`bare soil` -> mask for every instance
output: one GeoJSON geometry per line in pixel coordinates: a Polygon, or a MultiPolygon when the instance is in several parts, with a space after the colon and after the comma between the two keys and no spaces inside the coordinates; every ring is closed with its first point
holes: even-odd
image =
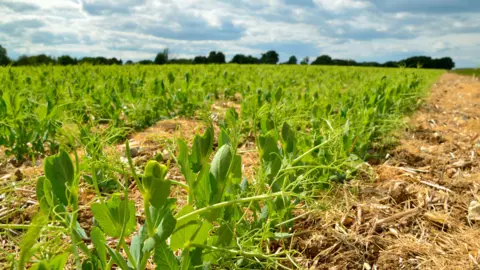
{"type": "Polygon", "coordinates": [[[297,261],[304,267],[310,269],[480,269],[480,225],[480,208],[477,203],[480,199],[480,83],[478,79],[446,73],[432,88],[430,97],[418,112],[412,116],[406,130],[400,136],[399,145],[390,151],[384,163],[371,167],[375,173],[374,182],[355,181],[334,190],[327,199],[343,203],[330,204],[329,210],[312,214],[297,225],[297,231],[308,229],[315,232],[293,239],[292,243],[302,255],[297,261]]]}

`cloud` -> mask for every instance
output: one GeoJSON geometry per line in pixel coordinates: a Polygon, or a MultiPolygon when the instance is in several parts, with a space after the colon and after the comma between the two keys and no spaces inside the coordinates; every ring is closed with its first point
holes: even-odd
{"type": "Polygon", "coordinates": [[[391,12],[403,12],[426,13],[465,13],[476,12],[480,11],[480,1],[474,0],[424,0],[420,1],[400,0],[370,0],[372,4],[373,4],[382,11],[391,12]]]}
{"type": "Polygon", "coordinates": [[[37,5],[32,3],[28,3],[9,1],[3,1],[0,3],[0,7],[5,7],[16,12],[25,12],[34,11],[39,9],[41,8],[37,5]]]}
{"type": "Polygon", "coordinates": [[[9,55],[45,53],[52,55],[70,54],[77,57],[89,55],[121,58],[127,60],[153,59],[157,52],[167,48],[177,57],[204,55],[213,50],[224,52],[229,58],[238,53],[260,56],[262,52],[272,49],[280,53],[281,61],[286,61],[290,55],[296,55],[298,59],[308,56],[312,59],[321,54],[328,54],[336,58],[348,58],[363,61],[380,61],[393,60],[419,54],[435,56],[452,56],[459,66],[467,65],[471,66],[480,65],[480,0],[425,0],[414,2],[407,0],[234,0],[51,0],[47,1],[27,0],[0,0],[0,44],[8,50],[9,55]]]}
{"type": "Polygon", "coordinates": [[[0,24],[0,32],[2,32],[10,36],[21,36],[26,30],[31,29],[40,28],[46,24],[42,21],[38,19],[22,19],[20,20],[11,21],[9,22],[0,24]]]}
{"type": "Polygon", "coordinates": [[[76,35],[70,33],[64,34],[57,34],[51,33],[47,31],[37,31],[39,32],[34,32],[30,37],[30,41],[35,44],[55,45],[56,44],[76,44],[80,42],[80,41],[76,35]]]}
{"type": "Polygon", "coordinates": [[[98,16],[100,15],[123,14],[127,14],[131,13],[133,8],[140,5],[144,4],[146,2],[143,0],[131,0],[109,1],[87,0],[80,0],[81,6],[84,11],[89,14],[98,16]]]}
{"type": "Polygon", "coordinates": [[[339,12],[350,9],[362,9],[366,8],[370,6],[370,2],[361,0],[314,0],[312,1],[320,7],[326,10],[335,12],[339,12]]]}

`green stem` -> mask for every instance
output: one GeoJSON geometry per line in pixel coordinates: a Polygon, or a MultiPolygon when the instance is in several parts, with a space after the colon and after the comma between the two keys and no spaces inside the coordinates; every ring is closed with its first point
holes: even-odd
{"type": "Polygon", "coordinates": [[[328,140],[310,149],[295,159],[293,160],[292,164],[294,164],[298,162],[304,157],[315,150],[320,148],[324,146],[326,144],[330,142],[330,140],[328,140]]]}
{"type": "Polygon", "coordinates": [[[275,193],[267,194],[256,196],[238,199],[222,202],[205,207],[194,211],[182,216],[177,218],[177,223],[192,216],[193,216],[207,212],[208,212],[215,209],[226,207],[232,205],[241,203],[245,203],[253,201],[265,200],[274,197],[282,196],[286,196],[288,194],[285,192],[277,192],[275,193]]]}
{"type": "Polygon", "coordinates": [[[142,194],[143,195],[145,191],[139,179],[134,167],[132,159],[130,153],[130,149],[129,142],[130,141],[126,140],[126,147],[125,154],[127,157],[129,166],[137,187],[142,194]]]}
{"type": "Polygon", "coordinates": [[[145,221],[147,228],[147,230],[150,238],[151,237],[155,234],[155,231],[153,227],[152,219],[149,207],[149,203],[147,199],[148,198],[144,198],[144,207],[145,217],[145,221]]]}
{"type": "Polygon", "coordinates": [[[132,265],[136,266],[137,264],[137,263],[132,255],[130,250],[127,244],[126,243],[124,238],[123,237],[120,241],[123,248],[126,254],[128,259],[132,265]]]}
{"type": "Polygon", "coordinates": [[[189,189],[189,188],[187,184],[174,180],[170,179],[167,179],[171,182],[169,183],[180,186],[187,190],[188,193],[189,189]]]}
{"type": "Polygon", "coordinates": [[[280,257],[278,254],[268,255],[263,254],[259,253],[250,252],[238,250],[229,249],[218,247],[199,244],[193,243],[192,242],[189,246],[198,248],[207,249],[220,252],[223,253],[228,253],[233,255],[237,255],[247,257],[259,258],[267,260],[279,258],[280,257]]]}
{"type": "Polygon", "coordinates": [[[92,166],[92,180],[94,187],[95,190],[99,199],[102,200],[102,196],[100,191],[99,189],[97,177],[96,168],[93,161],[92,166]]]}
{"type": "Polygon", "coordinates": [[[151,255],[151,252],[147,252],[143,254],[142,260],[138,268],[136,268],[140,270],[142,269],[146,269],[146,266],[151,255]]]}
{"type": "MultiPolygon", "coordinates": [[[[0,224],[0,229],[9,230],[7,229],[18,230],[28,230],[32,224],[0,224]]],[[[48,229],[65,229],[65,228],[61,226],[56,226],[50,225],[45,227],[48,229]]],[[[35,226],[34,224],[33,226],[35,226]]]]}
{"type": "Polygon", "coordinates": [[[295,166],[282,169],[279,171],[282,172],[291,170],[304,169],[313,169],[311,168],[318,169],[329,169],[334,170],[340,172],[344,172],[344,171],[336,167],[327,166],[323,165],[306,165],[302,166],[295,166]]]}

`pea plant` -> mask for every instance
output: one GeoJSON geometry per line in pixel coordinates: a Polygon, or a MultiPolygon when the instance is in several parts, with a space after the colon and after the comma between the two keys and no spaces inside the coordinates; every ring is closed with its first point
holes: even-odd
{"type": "MultiPolygon", "coordinates": [[[[122,269],[145,269],[148,263],[153,263],[159,269],[191,269],[216,265],[227,260],[238,266],[254,264],[275,263],[283,258],[282,253],[272,254],[247,250],[239,244],[250,233],[255,230],[260,232],[269,215],[259,206],[273,199],[277,205],[279,200],[285,200],[290,193],[276,188],[270,192],[265,189],[263,194],[248,196],[251,192],[246,179],[242,177],[241,158],[227,131],[223,129],[218,144],[218,149],[210,162],[214,141],[213,128],[209,127],[202,135],[195,136],[191,150],[184,141],[178,140],[179,150],[177,160],[185,179],[186,184],[167,179],[168,167],[153,160],[148,162],[142,175],[137,174],[131,160],[127,141],[127,154],[132,178],[143,199],[143,212],[137,211],[134,203],[128,196],[129,177],[125,178],[123,194],[112,195],[109,199],[101,198],[90,206],[95,221],[88,235],[78,222],[80,173],[77,156],[75,165],[68,153],[63,150],[45,160],[45,176],[38,178],[36,190],[41,211],[23,240],[33,244],[40,231],[42,226],[61,226],[71,237],[71,252],[79,269],[109,269],[114,265],[122,269]],[[186,189],[188,193],[188,203],[175,213],[176,199],[169,197],[172,184],[186,189]],[[142,212],[145,221],[138,229],[136,216],[142,212]],[[92,248],[86,243],[92,243],[92,248]]],[[[63,269],[69,254],[68,253],[33,264],[33,269],[63,269]]],[[[32,245],[24,244],[18,267],[22,269],[28,260],[32,245]]],[[[261,239],[251,239],[257,247],[261,250],[261,239]]],[[[275,233],[271,226],[266,229],[271,234],[275,233]]]]}

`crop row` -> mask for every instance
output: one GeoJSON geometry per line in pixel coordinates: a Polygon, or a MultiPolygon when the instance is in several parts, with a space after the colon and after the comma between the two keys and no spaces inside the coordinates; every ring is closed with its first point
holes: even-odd
{"type": "Polygon", "coordinates": [[[62,269],[70,257],[80,269],[109,269],[113,265],[126,269],[143,269],[149,264],[155,264],[158,269],[192,269],[200,267],[240,268],[296,268],[295,255],[286,242],[294,236],[295,210],[308,211],[308,206],[314,204],[321,190],[354,177],[365,160],[380,158],[386,135],[402,123],[402,117],[415,109],[429,86],[441,72],[411,69],[392,69],[255,66],[230,66],[109,67],[75,67],[11,68],[0,71],[2,87],[1,128],[2,145],[19,160],[62,150],[44,160],[44,175],[37,180],[36,191],[40,210],[20,243],[21,251],[16,266],[22,268],[33,254],[39,254],[36,267],[62,269]],[[197,134],[192,142],[175,140],[172,160],[149,161],[141,172],[132,162],[127,140],[126,163],[107,160],[103,148],[92,142],[98,137],[111,143],[123,139],[129,132],[147,127],[160,119],[179,117],[202,117],[206,127],[204,134],[197,134]],[[47,252],[35,244],[45,230],[58,230],[72,240],[69,252],[47,252]],[[238,146],[253,141],[259,154],[259,166],[251,180],[245,177],[238,146]],[[84,191],[80,185],[86,185],[96,192],[95,200],[88,206],[94,218],[94,222],[84,229],[79,222],[80,197],[84,191]],[[211,116],[211,104],[218,100],[230,100],[240,103],[240,110],[228,109],[215,122],[211,116]],[[186,205],[178,204],[178,198],[170,197],[173,185],[186,192],[186,205]],[[143,207],[136,207],[131,197],[132,187],[141,193],[143,207]],[[174,167],[178,168],[184,181],[177,181],[166,177],[174,167]],[[78,147],[82,147],[87,154],[81,159],[76,155],[78,147]],[[115,188],[107,191],[104,184],[113,181],[115,188]],[[220,130],[215,137],[214,125],[220,130]]]}

